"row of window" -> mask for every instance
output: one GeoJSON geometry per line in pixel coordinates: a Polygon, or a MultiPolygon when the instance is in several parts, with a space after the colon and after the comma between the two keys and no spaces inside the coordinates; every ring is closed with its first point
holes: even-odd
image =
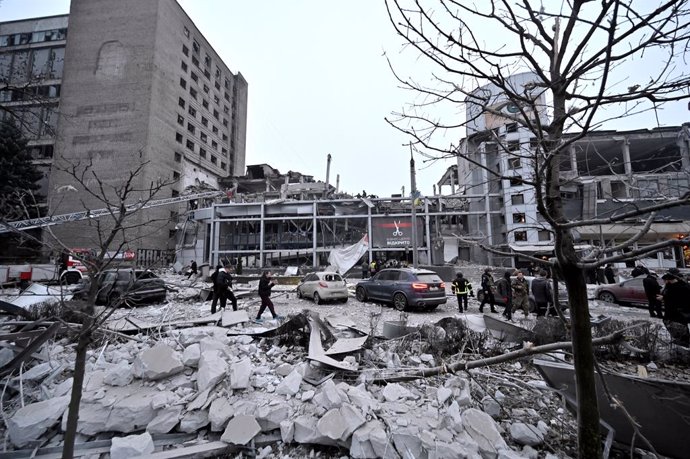
{"type": "MultiPolygon", "coordinates": [[[[190,71],[190,76],[191,80],[202,88],[203,92],[210,97],[210,89],[207,84],[199,82],[199,76],[194,71],[190,71]]],[[[227,91],[224,94],[224,99],[232,104],[233,107],[232,114],[234,120],[236,109],[236,103],[231,98],[227,91]]],[[[187,89],[187,82],[184,77],[180,77],[179,85],[184,89],[187,89]]],[[[198,94],[198,91],[190,85],[189,90],[190,93],[195,100],[198,94]]],[[[216,94],[213,94],[213,100],[216,105],[220,107],[220,96],[216,94]]],[[[187,73],[188,68],[185,62],[181,60],[181,67],[183,72],[187,73]]],[[[227,105],[223,105],[223,112],[228,115],[230,115],[230,109],[227,105]]],[[[209,108],[209,101],[202,97],[202,102],[205,108],[209,108]]],[[[216,89],[220,90],[219,85],[216,85],[216,89]]]]}
{"type": "Polygon", "coordinates": [[[34,32],[20,33],[0,36],[0,47],[14,46],[28,44],[64,40],[66,39],[67,32],[67,28],[60,28],[34,32]]]}
{"type": "MultiPolygon", "coordinates": [[[[193,152],[196,152],[196,145],[194,141],[190,139],[185,139],[181,133],[177,132],[176,135],[176,142],[180,144],[184,144],[187,149],[193,152]]],[[[208,160],[214,165],[218,165],[218,157],[212,154],[208,154],[207,150],[199,145],[199,149],[198,153],[201,158],[208,160]]],[[[227,168],[227,161],[220,161],[220,168],[225,171],[227,168]]],[[[181,162],[181,155],[178,161],[177,155],[175,158],[176,162],[181,162]]]]}
{"type": "Polygon", "coordinates": [[[40,86],[25,87],[17,89],[12,89],[0,90],[0,102],[32,101],[41,101],[44,99],[56,98],[60,96],[61,85],[44,85],[40,86]]]}
{"type": "MultiPolygon", "coordinates": [[[[528,238],[527,231],[514,231],[513,233],[515,242],[527,242],[528,238]]],[[[550,231],[546,230],[538,230],[538,241],[551,241],[552,236],[550,231]]]]}
{"type": "MultiPolygon", "coordinates": [[[[201,47],[196,39],[192,39],[192,63],[203,72],[207,79],[211,80],[210,68],[212,67],[212,58],[208,53],[204,53],[204,69],[201,68],[199,60],[201,56],[201,47]]],[[[214,83],[216,89],[220,91],[220,80],[224,80],[224,87],[229,90],[231,86],[230,80],[226,77],[223,77],[222,71],[218,65],[215,65],[215,71],[214,76],[216,81],[214,83]]],[[[187,57],[190,57],[190,49],[185,45],[183,45],[182,50],[183,54],[187,57]]],[[[185,37],[189,39],[189,31],[185,26],[185,37]]]]}
{"type": "Polygon", "coordinates": [[[61,79],[64,67],[64,54],[65,50],[62,46],[61,48],[47,48],[4,53],[0,54],[0,81],[6,81],[12,84],[21,84],[39,79],[61,79]]]}
{"type": "MultiPolygon", "coordinates": [[[[226,145],[221,148],[223,154],[227,155],[227,148],[228,136],[226,132],[220,134],[217,126],[211,123],[210,123],[208,119],[202,115],[201,118],[201,124],[208,129],[209,124],[211,124],[211,129],[214,134],[222,138],[226,145]]],[[[196,134],[197,126],[187,120],[187,129],[191,134],[196,134]]],[[[186,112],[193,117],[196,122],[197,111],[193,106],[189,105],[186,112]]],[[[208,143],[208,135],[199,128],[199,137],[203,143],[208,143]]],[[[178,113],[177,118],[177,123],[181,126],[185,126],[185,117],[178,113]]],[[[180,98],[178,100],[178,104],[181,108],[185,108],[187,105],[184,99],[180,98]]],[[[218,150],[218,144],[215,140],[211,139],[211,144],[214,149],[218,150]]],[[[231,148],[234,148],[234,142],[231,142],[231,148]]]]}

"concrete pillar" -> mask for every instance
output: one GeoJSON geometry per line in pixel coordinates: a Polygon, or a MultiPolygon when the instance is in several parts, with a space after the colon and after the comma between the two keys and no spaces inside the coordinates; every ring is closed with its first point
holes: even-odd
{"type": "Polygon", "coordinates": [[[629,146],[629,140],[626,136],[621,142],[621,150],[623,157],[624,163],[625,173],[627,177],[626,186],[626,196],[631,198],[631,186],[633,179],[633,174],[629,146]]]}

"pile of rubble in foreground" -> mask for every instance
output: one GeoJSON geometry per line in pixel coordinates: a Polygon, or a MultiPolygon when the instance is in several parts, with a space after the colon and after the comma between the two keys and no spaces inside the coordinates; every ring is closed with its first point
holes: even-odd
{"type": "MultiPolygon", "coordinates": [[[[455,341],[438,327],[430,333],[414,333],[393,339],[369,336],[351,327],[331,327],[317,317],[300,314],[281,324],[268,321],[269,327],[235,319],[230,327],[202,326],[174,329],[160,328],[153,333],[103,341],[89,353],[83,397],[79,413],[77,454],[94,457],[107,453],[113,458],[128,458],[143,455],[162,458],[223,456],[241,454],[251,457],[268,457],[441,458],[481,457],[490,458],[549,458],[574,456],[576,427],[560,396],[549,388],[527,363],[514,363],[458,374],[447,374],[406,382],[396,377],[410,370],[444,366],[443,356],[458,355],[491,345],[469,335],[455,341]]],[[[54,457],[61,447],[71,387],[74,358],[73,345],[64,339],[44,345],[33,360],[5,381],[6,445],[17,449],[12,457],[54,457]]]]}

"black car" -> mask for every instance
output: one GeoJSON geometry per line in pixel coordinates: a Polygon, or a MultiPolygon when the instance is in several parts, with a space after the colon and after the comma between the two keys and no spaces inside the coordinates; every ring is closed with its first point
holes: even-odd
{"type": "MultiPolygon", "coordinates": [[[[97,278],[99,288],[96,299],[97,304],[115,305],[120,304],[136,304],[150,302],[162,302],[166,301],[167,290],[164,281],[149,270],[137,270],[128,268],[104,270],[97,278]]],[[[79,289],[78,296],[85,297],[88,293],[91,282],[87,279],[83,283],[83,287],[79,289]]]]}
{"type": "Polygon", "coordinates": [[[356,288],[356,299],[362,302],[370,300],[393,304],[396,309],[401,311],[409,308],[419,308],[429,311],[436,309],[440,304],[445,304],[447,300],[444,281],[434,272],[428,270],[405,268],[392,268],[382,270],[370,278],[359,282],[356,288]]]}

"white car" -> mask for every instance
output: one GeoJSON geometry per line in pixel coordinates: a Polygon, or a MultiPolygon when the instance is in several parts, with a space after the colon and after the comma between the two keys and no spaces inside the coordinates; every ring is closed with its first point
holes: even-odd
{"type": "Polygon", "coordinates": [[[339,301],[343,303],[347,302],[349,295],[346,283],[340,274],[333,272],[314,272],[308,274],[301,280],[296,289],[298,298],[310,298],[317,304],[321,304],[325,301],[339,301]]]}

